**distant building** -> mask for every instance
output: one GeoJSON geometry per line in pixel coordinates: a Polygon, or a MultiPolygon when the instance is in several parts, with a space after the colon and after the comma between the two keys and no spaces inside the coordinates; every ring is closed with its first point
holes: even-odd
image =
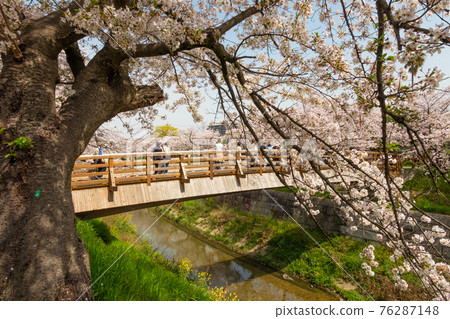
{"type": "Polygon", "coordinates": [[[225,125],[223,124],[216,124],[214,125],[210,125],[208,126],[208,130],[212,130],[217,132],[221,135],[219,136],[223,136],[225,135],[227,130],[225,125]]]}

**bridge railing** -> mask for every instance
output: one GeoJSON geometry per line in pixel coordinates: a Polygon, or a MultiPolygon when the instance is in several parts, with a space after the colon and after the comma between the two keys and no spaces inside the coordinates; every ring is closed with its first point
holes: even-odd
{"type": "MultiPolygon", "coordinates": [[[[150,187],[151,183],[173,180],[178,180],[183,183],[189,183],[191,178],[208,178],[212,179],[217,176],[236,175],[239,179],[248,174],[260,174],[273,172],[267,160],[260,151],[230,150],[222,151],[196,151],[143,153],[123,154],[95,155],[80,156],[75,163],[72,175],[72,189],[79,189],[97,187],[108,187],[111,191],[115,191],[118,185],[137,183],[147,183],[150,187]]],[[[277,172],[289,173],[288,155],[280,150],[266,150],[267,154],[271,159],[277,172]]],[[[381,153],[367,152],[367,160],[381,167],[381,153]]],[[[390,169],[399,171],[399,161],[394,161],[390,159],[390,169]]],[[[327,169],[332,163],[328,161],[331,155],[324,155],[325,165],[320,169],[327,169]]],[[[302,170],[302,166],[294,165],[298,170],[302,170]]]]}
{"type": "MultiPolygon", "coordinates": [[[[189,183],[191,178],[208,177],[212,179],[216,176],[236,175],[243,178],[246,174],[261,174],[273,171],[261,153],[257,151],[253,152],[230,150],[218,151],[203,151],[142,153],[81,156],[76,161],[72,175],[72,189],[107,186],[112,190],[116,189],[117,185],[133,183],[146,183],[150,185],[154,182],[173,180],[179,180],[184,183],[189,183]]],[[[282,171],[281,159],[288,155],[281,155],[279,151],[273,150],[266,151],[270,156],[278,171],[282,171]]]]}
{"type": "MultiPolygon", "coordinates": [[[[366,151],[367,156],[364,157],[364,160],[368,161],[370,163],[374,163],[380,168],[384,168],[384,153],[380,152],[366,151]]],[[[388,162],[389,168],[391,171],[400,172],[402,166],[402,162],[399,154],[397,153],[389,153],[388,156],[388,162]]]]}

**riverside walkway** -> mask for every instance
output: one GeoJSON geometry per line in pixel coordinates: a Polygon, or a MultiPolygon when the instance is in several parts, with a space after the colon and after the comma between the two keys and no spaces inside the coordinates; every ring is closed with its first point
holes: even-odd
{"type": "MultiPolygon", "coordinates": [[[[72,174],[72,195],[75,211],[78,217],[88,219],[177,202],[225,194],[283,187],[275,172],[261,152],[240,151],[190,151],[163,153],[143,153],[82,156],[77,159],[72,174]]],[[[279,150],[271,150],[265,152],[271,159],[276,172],[283,174],[288,174],[292,166],[288,164],[287,155],[281,154],[279,150]]],[[[380,157],[379,153],[369,152],[367,158],[371,161],[377,161],[380,157]]],[[[393,161],[390,169],[399,170],[399,161],[393,161]]],[[[321,167],[325,172],[328,167],[325,165],[321,167]]],[[[296,169],[302,168],[295,165],[296,169]]]]}

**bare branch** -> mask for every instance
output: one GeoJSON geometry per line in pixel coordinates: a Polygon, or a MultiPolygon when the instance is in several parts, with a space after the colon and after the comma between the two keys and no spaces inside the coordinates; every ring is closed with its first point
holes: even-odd
{"type": "MultiPolygon", "coordinates": [[[[401,22],[395,18],[391,8],[387,3],[386,0],[377,0],[377,4],[379,4],[380,11],[386,14],[389,21],[392,25],[394,29],[398,43],[399,50],[402,47],[400,33],[399,29],[409,30],[413,30],[420,33],[426,34],[430,34],[430,30],[412,25],[406,22],[401,22]]],[[[450,45],[450,38],[446,37],[443,37],[439,39],[443,44],[450,45]]]]}
{"type": "Polygon", "coordinates": [[[188,39],[180,44],[178,48],[172,51],[168,46],[163,43],[155,43],[138,45],[136,51],[132,54],[134,58],[141,57],[151,57],[165,55],[169,54],[174,55],[179,52],[189,50],[196,48],[205,47],[212,49],[219,40],[222,35],[246,19],[261,11],[254,6],[253,6],[243,11],[232,18],[228,20],[218,27],[204,30],[203,32],[207,34],[207,37],[202,42],[194,43],[188,39]]]}
{"type": "Polygon", "coordinates": [[[74,77],[75,79],[79,74],[85,67],[84,60],[79,48],[77,42],[74,42],[66,48],[65,49],[67,63],[68,63],[70,67],[74,77]]]}

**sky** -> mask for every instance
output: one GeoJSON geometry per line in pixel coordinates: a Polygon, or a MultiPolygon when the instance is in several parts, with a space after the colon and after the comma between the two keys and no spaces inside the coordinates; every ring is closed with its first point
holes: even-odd
{"type": "MultiPolygon", "coordinates": [[[[218,123],[224,120],[223,114],[218,113],[216,117],[217,105],[212,99],[207,98],[205,102],[200,107],[199,113],[203,116],[203,121],[198,123],[194,122],[192,115],[187,110],[187,109],[181,106],[174,112],[166,110],[162,104],[154,106],[158,109],[158,116],[153,124],[154,127],[166,125],[170,125],[181,130],[190,128],[200,130],[206,129],[208,125],[215,122],[218,123]]],[[[110,121],[104,124],[104,126],[112,129],[119,130],[122,135],[129,136],[129,134],[122,124],[121,120],[116,117],[110,121]]],[[[152,134],[147,130],[142,130],[141,126],[136,120],[127,120],[127,121],[133,129],[134,133],[138,134],[139,136],[152,134]]],[[[171,99],[170,96],[174,93],[167,92],[169,99],[169,104],[171,99]]]]}

